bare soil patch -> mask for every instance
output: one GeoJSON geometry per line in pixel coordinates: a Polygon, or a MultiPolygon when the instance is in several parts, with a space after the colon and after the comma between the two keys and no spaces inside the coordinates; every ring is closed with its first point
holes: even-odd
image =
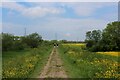
{"type": "Polygon", "coordinates": [[[39,77],[40,78],[67,78],[67,76],[63,67],[63,66],[60,56],[59,58],[59,54],[56,47],[54,48],[53,49],[51,53],[47,63],[41,73],[39,77]]]}

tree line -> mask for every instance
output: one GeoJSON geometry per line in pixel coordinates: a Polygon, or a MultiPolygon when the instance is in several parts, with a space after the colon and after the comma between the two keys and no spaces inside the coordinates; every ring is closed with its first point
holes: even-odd
{"type": "Polygon", "coordinates": [[[15,36],[11,34],[7,33],[2,33],[2,51],[15,50],[24,50],[26,48],[37,48],[42,42],[43,41],[42,36],[37,33],[33,33],[26,36],[15,36]]]}
{"type": "Polygon", "coordinates": [[[120,22],[119,21],[115,21],[115,22],[108,23],[105,29],[101,31],[102,30],[95,30],[86,32],[86,41],[85,39],[87,49],[91,51],[96,51],[94,52],[99,51],[120,51],[120,22]]]}
{"type": "MultiPolygon", "coordinates": [[[[85,41],[87,49],[91,51],[120,51],[120,23],[119,21],[115,21],[115,22],[108,23],[105,29],[101,31],[102,30],[95,30],[86,32],[86,37],[85,41]]],[[[16,36],[12,34],[6,33],[2,33],[2,51],[17,50],[24,50],[26,48],[36,48],[40,45],[44,44],[51,45],[54,43],[78,43],[78,41],[74,42],[76,41],[72,41],[62,40],[61,41],[53,40],[49,41],[45,40],[42,39],[42,36],[37,33],[33,33],[25,36],[16,36]]]]}

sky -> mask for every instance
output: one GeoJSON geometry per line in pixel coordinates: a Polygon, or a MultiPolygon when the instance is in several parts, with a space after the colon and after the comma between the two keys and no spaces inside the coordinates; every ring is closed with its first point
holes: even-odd
{"type": "MultiPolygon", "coordinates": [[[[108,23],[119,20],[118,19],[118,3],[116,2],[29,2],[25,1],[27,2],[2,2],[2,5],[0,5],[0,9],[2,9],[2,21],[0,21],[2,25],[2,32],[9,33],[13,34],[14,35],[22,36],[25,35],[25,27],[26,29],[26,33],[27,35],[35,32],[39,33],[42,37],[43,39],[50,40],[56,39],[59,40],[64,40],[62,39],[69,40],[78,40],[82,41],[85,40],[85,34],[87,31],[94,30],[99,30],[97,29],[103,30],[106,26],[108,23]]],[[[1,12],[0,14],[1,16],[1,12]]]]}

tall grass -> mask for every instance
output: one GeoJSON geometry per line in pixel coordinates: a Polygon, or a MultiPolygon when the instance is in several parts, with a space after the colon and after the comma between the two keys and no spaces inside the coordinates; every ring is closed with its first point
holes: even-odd
{"type": "Polygon", "coordinates": [[[115,78],[119,77],[118,70],[119,70],[118,67],[118,57],[113,56],[109,56],[100,54],[95,54],[97,53],[87,51],[82,48],[79,46],[65,45],[61,45],[59,48],[59,50],[61,54],[60,54],[64,62],[65,68],[67,71],[68,76],[71,78],[115,78]]]}
{"type": "Polygon", "coordinates": [[[2,67],[3,71],[2,72],[2,77],[5,78],[26,78],[33,77],[31,78],[35,77],[34,78],[39,75],[40,71],[45,63],[45,62],[47,59],[47,58],[49,55],[51,48],[50,46],[41,46],[41,47],[28,50],[18,51],[12,51],[4,52],[2,56],[2,65],[3,63],[2,67]]]}

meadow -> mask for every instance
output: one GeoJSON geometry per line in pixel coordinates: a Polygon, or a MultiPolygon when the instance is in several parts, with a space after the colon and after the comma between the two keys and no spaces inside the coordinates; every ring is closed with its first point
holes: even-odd
{"type": "Polygon", "coordinates": [[[120,56],[116,55],[118,56],[113,56],[113,51],[110,55],[110,52],[92,52],[86,50],[88,49],[85,49],[85,45],[81,44],[62,44],[59,48],[59,52],[61,53],[60,55],[63,61],[63,63],[65,66],[66,71],[69,77],[72,78],[116,78],[120,77],[119,70],[120,70],[118,66],[120,66],[119,62],[118,64],[118,59],[120,56]],[[105,54],[107,53],[107,55],[105,54]],[[101,53],[103,54],[100,54],[101,53]]]}
{"type": "Polygon", "coordinates": [[[46,63],[48,57],[50,53],[52,48],[50,47],[52,46],[41,46],[37,48],[23,50],[19,51],[11,51],[3,52],[2,59],[2,77],[5,78],[35,78],[39,75],[41,70],[46,63]]]}
{"type": "Polygon", "coordinates": [[[110,51],[112,52],[98,52],[96,53],[107,55],[115,56],[120,56],[119,53],[120,55],[120,52],[116,52],[110,51]]]}

